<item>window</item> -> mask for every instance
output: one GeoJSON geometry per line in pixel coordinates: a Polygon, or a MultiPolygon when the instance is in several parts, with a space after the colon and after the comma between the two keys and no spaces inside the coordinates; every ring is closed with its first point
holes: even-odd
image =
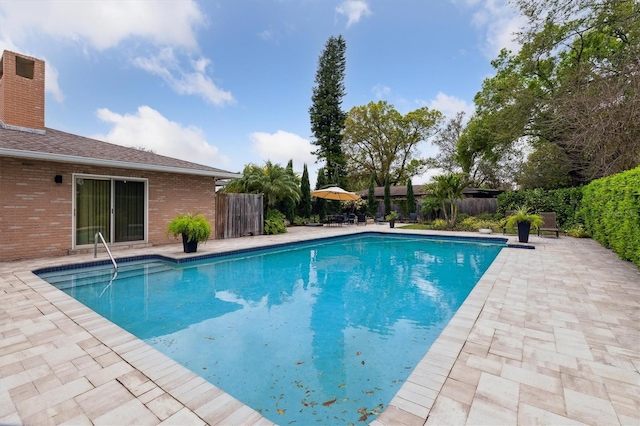
{"type": "Polygon", "coordinates": [[[75,193],[75,245],[93,244],[96,233],[101,232],[107,242],[114,243],[145,240],[146,222],[146,190],[147,184],[146,180],[76,175],[74,179],[75,193]]]}

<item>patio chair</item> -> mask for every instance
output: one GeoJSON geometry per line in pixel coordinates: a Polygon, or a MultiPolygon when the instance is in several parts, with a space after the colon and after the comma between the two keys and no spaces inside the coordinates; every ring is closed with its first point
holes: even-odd
{"type": "Polygon", "coordinates": [[[374,222],[378,224],[382,224],[384,222],[384,218],[382,213],[376,213],[374,222]]]}
{"type": "Polygon", "coordinates": [[[355,224],[356,220],[356,215],[354,213],[350,213],[349,215],[348,213],[348,224],[352,225],[355,224]]]}
{"type": "Polygon", "coordinates": [[[418,214],[414,212],[409,214],[409,222],[413,223],[417,223],[418,221],[418,214]]]}
{"type": "Polygon", "coordinates": [[[557,239],[559,236],[559,230],[557,226],[557,221],[556,212],[542,212],[538,214],[543,218],[543,223],[538,229],[538,236],[540,236],[542,232],[551,232],[555,233],[557,239]]]}
{"type": "Polygon", "coordinates": [[[364,224],[366,227],[366,216],[363,214],[358,214],[357,217],[357,225],[364,224]]]}

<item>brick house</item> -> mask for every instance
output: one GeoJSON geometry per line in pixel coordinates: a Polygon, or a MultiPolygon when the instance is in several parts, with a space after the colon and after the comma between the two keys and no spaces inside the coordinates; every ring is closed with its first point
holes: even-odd
{"type": "Polygon", "coordinates": [[[45,127],[44,94],[45,61],[4,50],[0,63],[0,261],[64,255],[92,248],[96,231],[101,231],[111,248],[175,243],[175,239],[166,237],[166,225],[176,214],[183,212],[202,212],[215,226],[216,180],[241,177],[235,173],[63,132],[45,127]]]}

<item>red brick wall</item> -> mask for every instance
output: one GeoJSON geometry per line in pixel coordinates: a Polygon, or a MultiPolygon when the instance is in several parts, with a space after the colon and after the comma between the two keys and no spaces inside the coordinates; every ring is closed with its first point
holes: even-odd
{"type": "Polygon", "coordinates": [[[4,124],[40,130],[44,130],[45,126],[45,63],[41,60],[23,55],[17,55],[35,62],[34,66],[33,79],[31,79],[16,75],[16,54],[5,50],[2,58],[3,64],[3,74],[0,80],[0,119],[4,124]]]}
{"type": "Polygon", "coordinates": [[[215,186],[213,178],[187,175],[119,169],[109,169],[98,167],[0,157],[0,261],[67,255],[72,248],[73,236],[72,173],[148,179],[148,242],[157,245],[176,243],[175,239],[166,236],[166,228],[170,220],[180,212],[202,212],[211,222],[213,228],[215,221],[215,186]],[[56,184],[53,178],[60,174],[63,179],[63,184],[56,184]]]}

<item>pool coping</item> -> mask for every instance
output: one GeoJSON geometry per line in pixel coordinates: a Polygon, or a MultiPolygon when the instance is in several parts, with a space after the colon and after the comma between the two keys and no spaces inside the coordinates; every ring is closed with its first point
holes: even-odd
{"type": "MultiPolygon", "coordinates": [[[[156,421],[147,424],[177,424],[179,419],[181,424],[217,424],[221,423],[246,424],[274,424],[249,408],[243,405],[190,371],[169,359],[134,336],[85,307],[79,302],[42,280],[30,271],[20,270],[20,264],[16,263],[14,269],[9,269],[19,282],[10,283],[9,289],[3,288],[5,295],[10,295],[12,291],[21,291],[29,301],[36,298],[23,289],[23,284],[37,294],[42,296],[54,306],[56,311],[44,309],[38,305],[43,317],[73,317],[79,326],[79,335],[87,339],[82,341],[73,340],[90,356],[94,349],[104,347],[120,356],[124,361],[115,365],[125,364],[129,366],[125,373],[110,366],[86,376],[96,388],[102,381],[107,380],[104,371],[109,370],[109,378],[115,379],[135,395],[142,407],[150,407],[153,402],[148,399],[165,392],[179,407],[172,410],[165,409],[162,415],[153,409],[156,421]],[[137,371],[149,379],[138,378],[138,384],[130,382],[137,371]],[[208,389],[205,394],[200,391],[208,389]]],[[[486,403],[486,395],[474,398],[471,414],[468,405],[448,405],[453,401],[444,395],[445,389],[452,378],[454,366],[465,362],[469,350],[466,345],[475,345],[478,340],[487,340],[481,334],[486,327],[487,317],[493,316],[496,309],[489,297],[493,290],[498,293],[504,289],[504,275],[507,263],[517,257],[527,260],[531,258],[526,252],[537,252],[541,250],[502,250],[478,282],[467,298],[381,415],[370,423],[377,426],[395,424],[419,425],[442,421],[443,407],[452,409],[451,416],[459,415],[461,421],[449,423],[463,423],[477,418],[475,409],[476,405],[484,407],[491,406],[496,410],[506,410],[502,407],[486,403]]],[[[568,246],[572,250],[584,246],[591,256],[583,259],[599,261],[603,258],[607,265],[612,266],[603,273],[612,273],[604,278],[602,273],[596,274],[603,281],[617,285],[623,283],[622,290],[632,298],[626,305],[638,308],[639,295],[635,285],[630,285],[640,275],[609,252],[590,240],[584,241],[585,245],[579,240],[565,239],[558,242],[534,237],[533,246],[544,251],[535,256],[543,255],[544,264],[557,266],[555,257],[574,258],[565,252],[568,246]]],[[[611,398],[620,422],[630,419],[636,419],[637,415],[627,413],[627,409],[618,407],[617,397],[637,388],[639,361],[632,372],[582,360],[578,357],[578,364],[583,372],[568,371],[572,374],[586,376],[593,369],[600,375],[593,379],[606,383],[609,391],[609,379],[614,378],[621,389],[612,390],[611,398]],[[624,375],[617,370],[625,371],[624,375]]],[[[33,418],[18,412],[0,385],[0,400],[9,402],[12,407],[0,411],[0,422],[21,424],[26,419],[33,422],[33,418]]],[[[590,417],[581,417],[581,413],[570,413],[568,400],[566,411],[559,416],[551,411],[536,412],[539,419],[568,421],[578,418],[597,418],[592,412],[590,417]]],[[[7,368],[7,362],[28,352],[33,357],[33,349],[16,350],[12,353],[0,352],[1,368],[7,368]]],[[[5,336],[15,334],[10,323],[3,322],[0,329],[5,336]]],[[[383,233],[414,233],[423,235],[425,231],[410,231],[397,228],[383,233]]],[[[58,263],[73,263],[75,258],[67,257],[52,260],[58,263]]],[[[479,391],[485,377],[495,377],[491,369],[492,374],[483,372],[480,385],[476,382],[479,391]]],[[[517,414],[519,421],[521,415],[531,415],[532,406],[519,404],[529,411],[524,414],[517,414]]],[[[524,378],[511,378],[517,382],[504,379],[505,383],[525,383],[524,378]]],[[[508,358],[501,361],[505,371],[512,362],[508,358]]],[[[637,323],[632,326],[619,322],[634,332],[638,332],[637,323]]],[[[272,245],[267,237],[259,246],[264,247],[272,245]]],[[[315,239],[306,235],[296,241],[310,241],[315,239]]],[[[323,234],[342,232],[321,228],[323,234]]],[[[506,324],[496,322],[490,326],[497,329],[506,324]]],[[[55,411],[54,404],[50,402],[43,407],[55,411]]],[[[25,372],[9,376],[7,380],[13,380],[25,372]]],[[[567,283],[574,285],[576,278],[569,277],[567,283]]],[[[52,391],[27,399],[26,403],[52,391]]],[[[581,271],[576,269],[578,280],[582,279],[581,271]]],[[[552,280],[558,279],[553,273],[547,272],[552,280]]],[[[487,359],[486,363],[499,363],[499,361],[487,359]]],[[[86,423],[97,419],[84,417],[86,423]]],[[[7,275],[4,267],[5,276],[0,276],[0,284],[7,275]]],[[[45,344],[45,348],[55,348],[56,346],[45,344]]],[[[626,354],[616,353],[618,359],[626,354]]],[[[544,370],[544,374],[558,374],[544,370]]],[[[523,279],[514,278],[516,284],[523,279]]],[[[549,361],[542,364],[549,368],[549,361]]],[[[176,257],[185,257],[174,252],[176,257]]],[[[493,411],[496,416],[502,412],[493,411]]],[[[104,420],[106,414],[97,420],[104,420]]],[[[519,273],[511,273],[516,278],[519,273]]],[[[59,344],[64,347],[65,340],[59,344]]],[[[351,229],[352,233],[361,232],[351,229]]],[[[510,367],[509,373],[516,368],[510,367]]],[[[475,357],[474,362],[481,358],[475,357]]],[[[497,378],[501,380],[499,372],[497,378]]],[[[5,380],[4,373],[1,378],[5,380]]]]}

